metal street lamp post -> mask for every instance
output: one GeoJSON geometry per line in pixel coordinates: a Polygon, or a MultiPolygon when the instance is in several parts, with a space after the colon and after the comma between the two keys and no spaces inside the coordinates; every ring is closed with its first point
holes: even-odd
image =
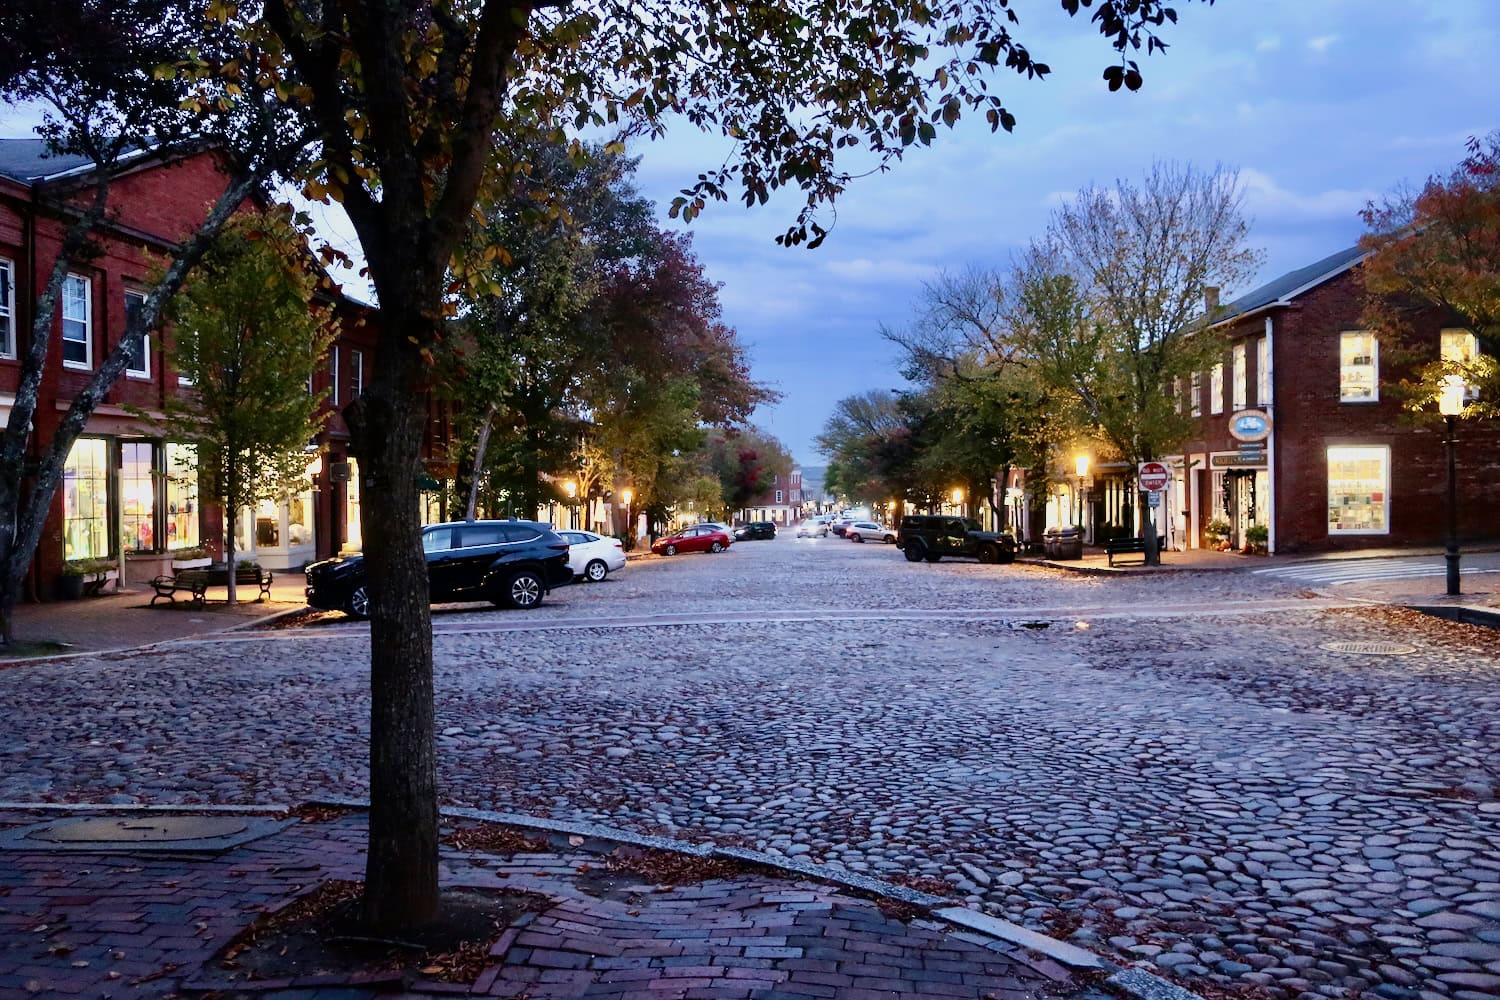
{"type": "Polygon", "coordinates": [[[567,480],[563,485],[568,497],[568,503],[570,514],[570,529],[578,529],[578,517],[576,501],[577,491],[577,485],[575,481],[571,480],[567,480]]]}
{"type": "Polygon", "coordinates": [[[1086,496],[1084,489],[1084,482],[1089,466],[1089,455],[1081,454],[1075,457],[1075,469],[1078,485],[1078,513],[1077,524],[1081,540],[1084,524],[1084,507],[1086,496]]]}
{"type": "Polygon", "coordinates": [[[1446,444],[1447,454],[1447,524],[1445,556],[1446,566],[1446,594],[1451,595],[1461,595],[1460,576],[1460,556],[1458,544],[1457,519],[1456,446],[1456,419],[1461,415],[1464,408],[1465,383],[1459,376],[1451,375],[1445,378],[1439,400],[1439,410],[1445,419],[1447,432],[1446,444]]]}

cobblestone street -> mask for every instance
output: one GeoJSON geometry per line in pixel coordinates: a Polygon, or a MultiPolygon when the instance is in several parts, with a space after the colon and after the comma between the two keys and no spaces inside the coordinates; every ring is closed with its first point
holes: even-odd
{"type": "MultiPolygon", "coordinates": [[[[1296,583],[1238,571],[1090,577],[1037,567],[906,563],[892,546],[784,539],[735,545],[727,554],[640,560],[603,583],[561,589],[533,613],[443,607],[435,613],[440,778],[444,801],[758,848],[900,881],[921,875],[944,880],[968,903],[1183,982],[1266,987],[1272,996],[1490,997],[1500,995],[1500,664],[1494,630],[1324,599],[1296,583]],[[1390,644],[1386,655],[1325,650],[1338,641],[1390,644]]],[[[306,626],[0,670],[0,799],[15,802],[262,804],[365,794],[368,628],[333,615],[306,626]]]]}

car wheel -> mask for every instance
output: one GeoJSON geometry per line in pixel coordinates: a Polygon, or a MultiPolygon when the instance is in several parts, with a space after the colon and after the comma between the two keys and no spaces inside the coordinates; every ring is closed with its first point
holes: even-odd
{"type": "Polygon", "coordinates": [[[908,543],[904,550],[904,554],[907,561],[912,562],[918,562],[922,560],[925,554],[925,547],[921,542],[913,541],[908,543]]]}
{"type": "Polygon", "coordinates": [[[895,543],[896,539],[894,534],[886,534],[883,539],[883,543],[888,544],[895,543]]]}
{"type": "Polygon", "coordinates": [[[857,533],[851,533],[847,536],[856,542],[863,543],[865,540],[862,534],[855,532],[857,533]]]}
{"type": "Polygon", "coordinates": [[[717,554],[723,551],[724,547],[720,542],[716,541],[711,544],[710,551],[712,553],[717,554]]]}
{"type": "Polygon", "coordinates": [[[663,549],[663,554],[667,556],[674,556],[677,552],[677,546],[669,544],[663,549]]]}
{"type": "Polygon", "coordinates": [[[589,562],[585,568],[584,575],[587,580],[591,582],[600,582],[604,580],[608,573],[608,569],[605,563],[601,560],[596,559],[589,562]]]}
{"type": "Polygon", "coordinates": [[[997,547],[990,545],[982,545],[978,548],[977,557],[979,562],[989,564],[998,562],[998,557],[999,553],[997,547]]]}
{"type": "Polygon", "coordinates": [[[519,609],[527,609],[541,604],[545,589],[543,582],[538,574],[530,570],[521,570],[511,575],[506,581],[502,596],[504,605],[519,609]]]}
{"type": "Polygon", "coordinates": [[[369,600],[367,590],[364,585],[360,585],[349,596],[345,609],[349,617],[360,620],[368,619],[369,615],[369,600]]]}

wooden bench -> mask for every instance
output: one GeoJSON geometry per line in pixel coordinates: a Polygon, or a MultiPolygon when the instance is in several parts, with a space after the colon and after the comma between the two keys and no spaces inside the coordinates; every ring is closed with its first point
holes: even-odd
{"type": "MultiPolygon", "coordinates": [[[[1106,552],[1109,566],[1113,567],[1117,556],[1140,554],[1142,564],[1146,563],[1147,547],[1145,537],[1138,537],[1117,538],[1106,541],[1106,552]]],[[[1160,553],[1160,539],[1158,539],[1157,548],[1160,553]]]]}
{"type": "MultiPolygon", "coordinates": [[[[175,604],[175,594],[180,591],[187,591],[192,595],[191,599],[197,608],[204,606],[206,591],[209,587],[222,586],[227,588],[229,581],[229,570],[223,566],[182,570],[171,576],[159,576],[150,581],[155,593],[149,604],[153,607],[157,600],[164,597],[175,604]]],[[[238,586],[256,586],[259,590],[258,603],[269,599],[273,574],[262,569],[258,566],[239,567],[235,572],[235,581],[238,586]]]]}

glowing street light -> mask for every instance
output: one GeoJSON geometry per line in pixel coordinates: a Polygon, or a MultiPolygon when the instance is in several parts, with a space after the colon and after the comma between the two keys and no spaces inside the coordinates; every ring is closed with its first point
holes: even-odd
{"type": "Polygon", "coordinates": [[[1075,470],[1077,478],[1078,510],[1077,524],[1081,537],[1083,529],[1085,494],[1084,487],[1084,480],[1087,475],[1090,460],[1088,454],[1080,454],[1075,457],[1075,470]]]}

